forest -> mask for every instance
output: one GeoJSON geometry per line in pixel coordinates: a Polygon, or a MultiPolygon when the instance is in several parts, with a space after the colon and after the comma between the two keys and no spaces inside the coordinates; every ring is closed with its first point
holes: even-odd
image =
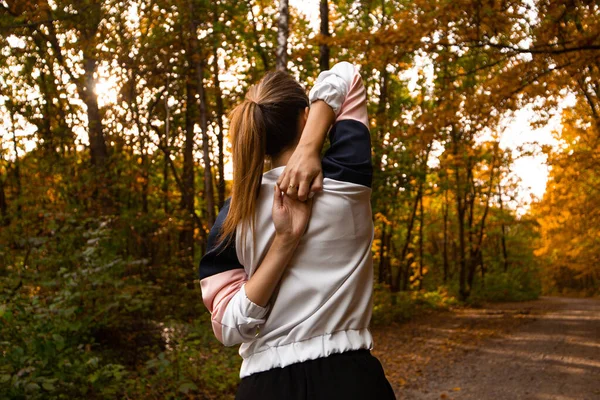
{"type": "Polygon", "coordinates": [[[374,178],[371,202],[376,233],[372,248],[375,272],[374,325],[403,321],[424,309],[534,299],[542,294],[595,296],[600,293],[600,4],[592,0],[320,0],[312,2],[248,0],[0,0],[0,397],[13,399],[60,398],[229,398],[236,388],[240,361],[236,349],[224,348],[214,339],[198,282],[198,263],[205,250],[209,230],[229,193],[231,170],[228,136],[228,115],[249,87],[270,70],[288,70],[308,91],[319,73],[340,60],[358,64],[368,93],[374,178]],[[506,119],[528,106],[532,111],[531,129],[545,125],[558,113],[561,127],[553,132],[555,145],[508,146],[501,145],[506,119]],[[549,172],[544,195],[525,202],[514,162],[524,156],[543,160],[549,172]]]}

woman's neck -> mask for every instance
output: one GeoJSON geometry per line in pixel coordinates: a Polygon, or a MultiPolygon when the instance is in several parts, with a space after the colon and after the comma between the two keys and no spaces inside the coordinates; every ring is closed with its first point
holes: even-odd
{"type": "Polygon", "coordinates": [[[272,158],[272,168],[275,168],[287,165],[288,162],[295,149],[295,147],[284,151],[272,158]]]}

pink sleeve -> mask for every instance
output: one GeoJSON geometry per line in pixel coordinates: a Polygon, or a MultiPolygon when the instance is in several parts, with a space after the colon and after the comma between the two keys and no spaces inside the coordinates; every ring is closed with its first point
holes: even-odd
{"type": "Polygon", "coordinates": [[[201,286],[203,301],[205,305],[211,314],[211,319],[214,333],[219,341],[223,343],[222,326],[223,317],[228,304],[231,299],[240,289],[243,284],[247,281],[248,277],[243,269],[234,269],[216,274],[201,280],[201,286]]]}
{"type": "Polygon", "coordinates": [[[214,333],[218,340],[227,346],[233,345],[248,341],[253,339],[258,326],[264,324],[268,308],[259,306],[251,301],[246,295],[244,286],[248,279],[245,269],[232,269],[201,279],[201,287],[203,302],[211,314],[211,320],[214,333]]]}
{"type": "Polygon", "coordinates": [[[347,120],[349,119],[358,121],[362,123],[367,127],[369,127],[368,115],[367,113],[366,90],[364,86],[360,75],[356,68],[350,85],[348,93],[341,107],[341,109],[336,121],[347,120]]]}

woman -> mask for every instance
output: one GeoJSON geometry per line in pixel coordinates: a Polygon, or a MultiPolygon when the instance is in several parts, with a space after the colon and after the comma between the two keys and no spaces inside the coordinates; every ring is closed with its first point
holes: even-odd
{"type": "Polygon", "coordinates": [[[243,358],[237,399],[393,399],[394,395],[378,360],[370,354],[373,340],[368,329],[372,305],[372,266],[371,249],[373,227],[370,202],[372,171],[365,88],[354,65],[344,62],[320,74],[309,96],[293,78],[282,72],[269,73],[249,91],[244,101],[232,112],[230,128],[234,172],[232,195],[220,213],[209,236],[207,253],[200,262],[200,275],[203,300],[212,315],[212,324],[216,337],[227,346],[241,344],[240,354],[243,358]],[[318,158],[328,131],[331,145],[323,158],[318,158]],[[274,168],[263,174],[263,165],[268,156],[274,168]],[[311,200],[303,202],[309,191],[318,192],[311,200]]]}

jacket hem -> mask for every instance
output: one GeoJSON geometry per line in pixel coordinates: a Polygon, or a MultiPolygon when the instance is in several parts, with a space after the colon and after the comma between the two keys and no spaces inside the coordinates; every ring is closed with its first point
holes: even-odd
{"type": "Polygon", "coordinates": [[[289,365],[314,359],[326,357],[332,354],[361,349],[373,349],[372,336],[368,328],[356,330],[344,330],[318,336],[308,339],[284,345],[274,347],[270,347],[250,355],[243,360],[240,372],[240,379],[256,373],[266,371],[275,368],[281,368],[289,365]]]}

